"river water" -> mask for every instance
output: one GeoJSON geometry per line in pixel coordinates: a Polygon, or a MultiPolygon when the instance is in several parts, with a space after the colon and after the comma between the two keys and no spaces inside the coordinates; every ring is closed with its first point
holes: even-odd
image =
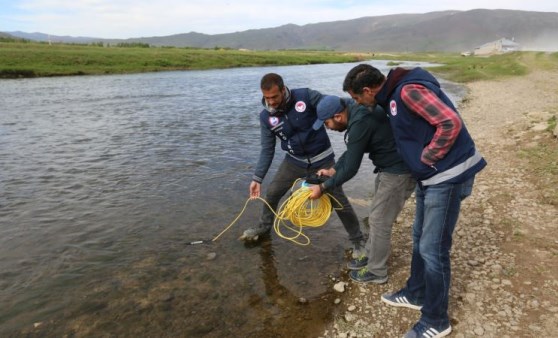
{"type": "MultiPolygon", "coordinates": [[[[259,79],[267,72],[279,72],[291,88],[308,87],[330,94],[343,95],[341,85],[346,72],[356,64],[338,64],[117,75],[6,80],[0,80],[0,288],[0,336],[58,337],[65,336],[94,337],[98,336],[269,337],[319,336],[334,313],[333,299],[341,296],[332,290],[332,277],[346,279],[343,269],[348,240],[335,214],[324,227],[310,231],[311,245],[301,247],[276,236],[260,245],[247,246],[236,239],[246,227],[256,224],[262,205],[259,201],[250,202],[238,221],[213,244],[188,245],[193,241],[212,239],[235,219],[246,203],[251,175],[259,153],[259,79]]],[[[344,186],[361,219],[367,216],[366,202],[372,185],[372,165],[365,159],[360,173],[344,186]]],[[[337,155],[343,152],[342,134],[331,133],[337,155]]],[[[446,84],[456,99],[463,95],[462,88],[446,84]]],[[[273,174],[283,153],[278,153],[268,177],[273,174]]],[[[372,62],[387,71],[386,62],[372,62]]],[[[420,64],[402,63],[406,67],[420,64]]]]}

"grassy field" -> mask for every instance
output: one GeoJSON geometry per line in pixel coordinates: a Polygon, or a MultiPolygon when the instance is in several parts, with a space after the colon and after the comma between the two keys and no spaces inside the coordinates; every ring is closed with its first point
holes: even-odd
{"type": "MultiPolygon", "coordinates": [[[[489,57],[461,56],[460,54],[426,53],[382,54],[375,54],[373,59],[396,60],[405,60],[424,61],[443,65],[433,68],[428,69],[435,73],[443,77],[448,80],[461,83],[465,83],[478,80],[486,80],[503,78],[513,76],[524,75],[530,71],[538,69],[547,70],[558,70],[558,53],[536,52],[514,52],[500,55],[494,55],[489,57]]],[[[395,61],[391,63],[395,67],[397,63],[395,61]]]]}
{"type": "Polygon", "coordinates": [[[161,48],[121,47],[109,47],[82,45],[11,42],[0,42],[0,78],[41,77],[69,75],[83,75],[129,73],[161,71],[242,67],[276,65],[295,65],[352,62],[362,61],[371,58],[367,54],[318,51],[245,51],[221,49],[161,48]]]}
{"type": "Polygon", "coordinates": [[[43,77],[54,76],[132,73],[177,70],[207,69],[279,65],[296,65],[330,63],[355,62],[370,60],[394,60],[390,65],[397,66],[397,61],[409,60],[430,62],[444,65],[430,69],[435,73],[449,80],[463,83],[477,80],[490,79],[527,74],[531,69],[558,69],[558,53],[530,52],[517,52],[488,57],[462,56],[456,53],[402,53],[398,54],[376,53],[348,53],[328,51],[302,51],[298,50],[280,51],[245,51],[226,49],[204,49],[161,47],[106,47],[94,45],[60,44],[52,44],[0,40],[0,78],[43,77]]]}

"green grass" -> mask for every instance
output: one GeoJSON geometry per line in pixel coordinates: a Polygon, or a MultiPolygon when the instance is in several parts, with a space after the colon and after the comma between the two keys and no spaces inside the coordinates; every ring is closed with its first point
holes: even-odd
{"type": "Polygon", "coordinates": [[[448,80],[461,83],[465,83],[480,80],[489,80],[524,75],[535,69],[552,70],[558,69],[558,53],[534,52],[515,52],[499,55],[495,55],[487,57],[469,56],[462,56],[456,53],[413,53],[391,54],[375,54],[373,59],[419,61],[423,61],[442,65],[429,68],[430,71],[448,80]]]}
{"type": "Polygon", "coordinates": [[[551,126],[556,126],[556,118],[555,116],[548,121],[549,127],[543,134],[530,132],[522,136],[522,140],[521,144],[523,144],[518,151],[518,156],[527,160],[527,164],[532,175],[528,177],[538,186],[537,190],[541,195],[543,200],[548,204],[558,206],[558,190],[554,188],[558,185],[558,144],[554,135],[553,137],[551,126]],[[538,141],[532,147],[530,145],[535,136],[539,137],[538,141]]]}
{"type": "Polygon", "coordinates": [[[556,115],[554,115],[547,121],[548,125],[547,129],[545,129],[549,132],[554,132],[552,131],[556,128],[557,122],[557,120],[556,115]]]}
{"type": "Polygon", "coordinates": [[[163,48],[123,47],[106,47],[89,45],[32,43],[28,42],[0,42],[0,78],[31,77],[43,77],[50,76],[131,73],[176,70],[184,70],[241,67],[276,65],[298,65],[328,63],[354,62],[364,60],[362,54],[325,51],[244,51],[225,49],[163,48]]]}
{"type": "Polygon", "coordinates": [[[547,70],[558,69],[558,53],[532,52],[517,52],[487,57],[463,56],[457,53],[400,53],[396,54],[378,53],[349,53],[330,51],[289,50],[273,51],[242,51],[230,49],[204,49],[142,46],[104,47],[99,45],[55,44],[40,43],[25,41],[0,39],[0,78],[35,77],[150,72],[159,71],[205,69],[277,65],[302,65],[367,61],[372,60],[390,60],[389,66],[396,67],[400,61],[424,61],[442,65],[429,70],[451,81],[463,83],[479,80],[495,79],[523,75],[534,69],[542,69],[547,70]]]}

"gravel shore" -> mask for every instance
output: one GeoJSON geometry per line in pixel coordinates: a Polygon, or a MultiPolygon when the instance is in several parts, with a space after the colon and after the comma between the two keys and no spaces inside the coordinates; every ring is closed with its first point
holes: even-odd
{"type": "MultiPolygon", "coordinates": [[[[452,284],[450,294],[450,316],[453,329],[451,337],[558,337],[558,207],[548,202],[540,188],[542,184],[528,168],[527,160],[518,155],[520,150],[537,146],[541,138],[550,136],[544,129],[549,118],[558,115],[558,72],[546,72],[538,71],[525,76],[498,81],[482,81],[468,84],[468,94],[459,109],[480,151],[488,161],[488,166],[477,177],[472,197],[465,200],[455,233],[452,254],[452,284]]],[[[353,283],[348,277],[343,279],[347,286],[341,302],[336,306],[336,321],[323,333],[322,337],[400,337],[420,318],[420,312],[409,309],[389,307],[380,301],[381,294],[401,289],[408,277],[411,253],[411,227],[414,214],[414,198],[411,197],[394,227],[388,284],[381,285],[353,283]]]]}

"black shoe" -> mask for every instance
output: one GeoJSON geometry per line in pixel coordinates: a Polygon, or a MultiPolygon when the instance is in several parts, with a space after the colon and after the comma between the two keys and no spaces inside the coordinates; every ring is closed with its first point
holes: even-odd
{"type": "Polygon", "coordinates": [[[369,283],[382,284],[387,282],[389,277],[385,276],[377,276],[369,272],[367,268],[363,268],[363,269],[357,271],[355,270],[350,272],[349,275],[352,280],[357,282],[364,283],[369,283]]]}
{"type": "Polygon", "coordinates": [[[350,270],[359,270],[366,267],[368,263],[368,257],[365,256],[361,256],[361,257],[350,260],[347,264],[347,268],[350,270]]]}
{"type": "Polygon", "coordinates": [[[451,324],[449,324],[442,326],[436,327],[429,325],[423,323],[419,321],[414,325],[412,329],[405,334],[404,338],[419,338],[426,337],[439,338],[444,337],[450,334],[452,330],[451,324]]]}

